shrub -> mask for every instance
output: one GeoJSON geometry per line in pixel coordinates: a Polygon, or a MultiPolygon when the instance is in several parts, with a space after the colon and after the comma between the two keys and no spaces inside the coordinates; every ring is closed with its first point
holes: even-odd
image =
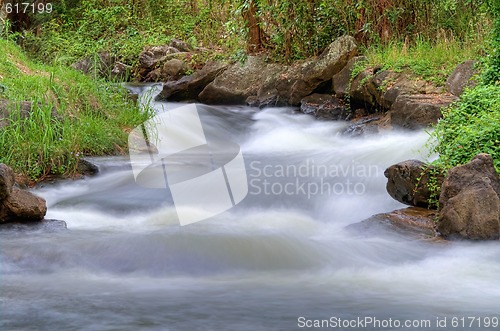
{"type": "Polygon", "coordinates": [[[476,155],[480,153],[487,153],[492,155],[496,169],[500,172],[500,86],[496,85],[482,85],[472,89],[466,90],[462,96],[459,103],[453,105],[444,112],[444,117],[438,124],[432,135],[436,140],[436,144],[433,148],[433,152],[439,153],[439,158],[438,163],[447,168],[468,162],[476,155]]]}

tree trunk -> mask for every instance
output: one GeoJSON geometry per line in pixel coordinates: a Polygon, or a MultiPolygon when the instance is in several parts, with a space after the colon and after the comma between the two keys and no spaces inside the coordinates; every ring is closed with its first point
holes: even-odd
{"type": "Polygon", "coordinates": [[[248,6],[243,12],[243,17],[248,28],[247,52],[250,54],[254,54],[259,52],[264,48],[263,39],[263,32],[261,28],[260,21],[258,14],[258,9],[255,0],[248,0],[249,2],[248,6]]]}

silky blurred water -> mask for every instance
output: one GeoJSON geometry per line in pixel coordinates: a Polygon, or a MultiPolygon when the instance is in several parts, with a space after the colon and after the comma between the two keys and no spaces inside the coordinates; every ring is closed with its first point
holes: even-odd
{"type": "MultiPolygon", "coordinates": [[[[403,320],[423,319],[435,322],[437,317],[500,316],[500,245],[495,242],[435,244],[398,237],[390,233],[362,234],[345,231],[345,226],[362,220],[374,214],[404,207],[386,194],[383,172],[387,166],[402,160],[425,157],[426,132],[389,132],[357,139],[342,136],[346,123],[318,121],[287,108],[266,109],[258,112],[246,107],[205,108],[204,124],[240,144],[245,158],[250,192],[243,202],[232,209],[211,219],[181,227],[168,190],[142,188],[136,184],[127,158],[97,158],[92,160],[102,169],[98,176],[78,181],[67,181],[39,188],[35,192],[48,200],[48,218],[66,220],[68,230],[52,231],[0,230],[0,329],[5,330],[299,330],[298,318],[316,319],[372,317],[403,320]],[[302,183],[307,187],[336,187],[338,191],[308,192],[294,189],[302,183]],[[276,191],[288,182],[293,194],[276,191]],[[348,181],[359,188],[357,192],[347,192],[348,181]],[[275,192],[265,192],[265,179],[275,192]],[[295,175],[289,172],[299,168],[304,172],[295,175]],[[328,168],[329,174],[319,173],[328,168]]],[[[158,109],[172,109],[176,104],[153,104],[158,109]]],[[[483,329],[474,324],[469,330],[483,329]]],[[[369,325],[362,329],[380,329],[369,325]]]]}

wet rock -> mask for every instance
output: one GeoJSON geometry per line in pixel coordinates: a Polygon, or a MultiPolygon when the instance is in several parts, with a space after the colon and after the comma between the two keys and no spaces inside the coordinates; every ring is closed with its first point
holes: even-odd
{"type": "MultiPolygon", "coordinates": [[[[389,167],[385,170],[384,175],[388,180],[386,188],[391,197],[400,202],[408,205],[422,207],[426,208],[429,207],[429,200],[431,197],[431,193],[428,188],[431,177],[432,166],[418,160],[408,160],[396,164],[389,167]]],[[[436,179],[437,185],[443,181],[442,175],[438,175],[436,179]]]]}
{"type": "Polygon", "coordinates": [[[437,228],[443,237],[477,240],[492,240],[500,238],[500,179],[494,168],[492,157],[487,154],[479,154],[467,164],[450,169],[446,178],[443,183],[439,200],[441,207],[437,228]]]}
{"type": "Polygon", "coordinates": [[[226,70],[228,66],[218,62],[208,62],[202,69],[197,71],[191,75],[182,77],[182,78],[176,81],[171,81],[164,84],[163,89],[156,98],[156,100],[183,101],[198,100],[199,95],[207,85],[211,83],[215,78],[226,70]]]}
{"type": "Polygon", "coordinates": [[[420,94],[416,95],[399,95],[389,111],[391,125],[394,126],[410,129],[416,129],[429,126],[429,125],[434,124],[442,117],[441,109],[448,106],[453,102],[457,100],[457,97],[451,95],[441,94],[420,94]]]}
{"type": "Polygon", "coordinates": [[[414,207],[408,207],[408,208],[396,210],[389,213],[383,213],[375,215],[361,222],[350,225],[345,228],[349,231],[360,234],[364,236],[383,235],[391,235],[408,239],[421,240],[432,239],[436,237],[435,226],[434,220],[437,216],[437,211],[429,210],[424,208],[414,207]]]}
{"type": "Polygon", "coordinates": [[[369,118],[363,118],[354,122],[345,129],[342,133],[343,135],[351,137],[358,137],[363,136],[369,134],[375,134],[379,132],[378,122],[380,119],[380,117],[371,117],[369,118]]]}
{"type": "Polygon", "coordinates": [[[11,222],[30,222],[39,221],[44,218],[46,211],[46,207],[45,200],[27,191],[21,189],[14,185],[14,174],[11,168],[3,164],[0,164],[0,223],[11,222]]]}
{"type": "Polygon", "coordinates": [[[98,166],[89,161],[85,159],[79,159],[77,165],[77,172],[82,175],[87,176],[91,176],[96,175],[99,171],[99,170],[98,166]]]}
{"type": "Polygon", "coordinates": [[[478,72],[474,67],[477,61],[470,60],[462,63],[458,65],[448,78],[446,82],[446,89],[452,94],[456,96],[460,96],[463,92],[466,87],[474,87],[478,82],[473,78],[478,72]]]}
{"type": "Polygon", "coordinates": [[[32,222],[41,221],[44,217],[47,211],[45,200],[27,191],[18,188],[14,186],[10,195],[0,202],[0,222],[32,222]]]}
{"type": "Polygon", "coordinates": [[[340,100],[330,95],[324,94],[313,94],[306,97],[301,100],[301,105],[300,110],[304,113],[313,115],[317,118],[331,120],[347,120],[350,116],[350,111],[343,104],[340,100]]]}

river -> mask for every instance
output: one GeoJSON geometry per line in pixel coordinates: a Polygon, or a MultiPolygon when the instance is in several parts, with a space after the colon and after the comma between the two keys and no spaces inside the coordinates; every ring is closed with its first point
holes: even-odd
{"type": "MultiPolygon", "coordinates": [[[[241,147],[248,176],[248,193],[241,203],[221,214],[190,225],[180,226],[171,195],[167,189],[143,187],[135,181],[128,157],[92,158],[101,170],[96,177],[47,185],[33,190],[48,201],[48,218],[67,221],[67,230],[0,230],[0,287],[1,293],[0,330],[301,330],[327,319],[330,329],[391,330],[409,320],[414,330],[429,323],[428,329],[447,329],[480,330],[500,317],[500,245],[496,242],[454,242],[447,244],[413,240],[389,232],[357,233],[344,228],[374,214],[404,207],[386,194],[383,172],[389,165],[406,159],[426,157],[426,132],[387,132],[358,139],[341,135],[346,123],[318,121],[307,115],[297,114],[290,108],[272,108],[259,111],[244,107],[201,107],[204,111],[203,122],[241,147]]],[[[181,104],[152,103],[158,112],[172,110],[181,104]]]]}

